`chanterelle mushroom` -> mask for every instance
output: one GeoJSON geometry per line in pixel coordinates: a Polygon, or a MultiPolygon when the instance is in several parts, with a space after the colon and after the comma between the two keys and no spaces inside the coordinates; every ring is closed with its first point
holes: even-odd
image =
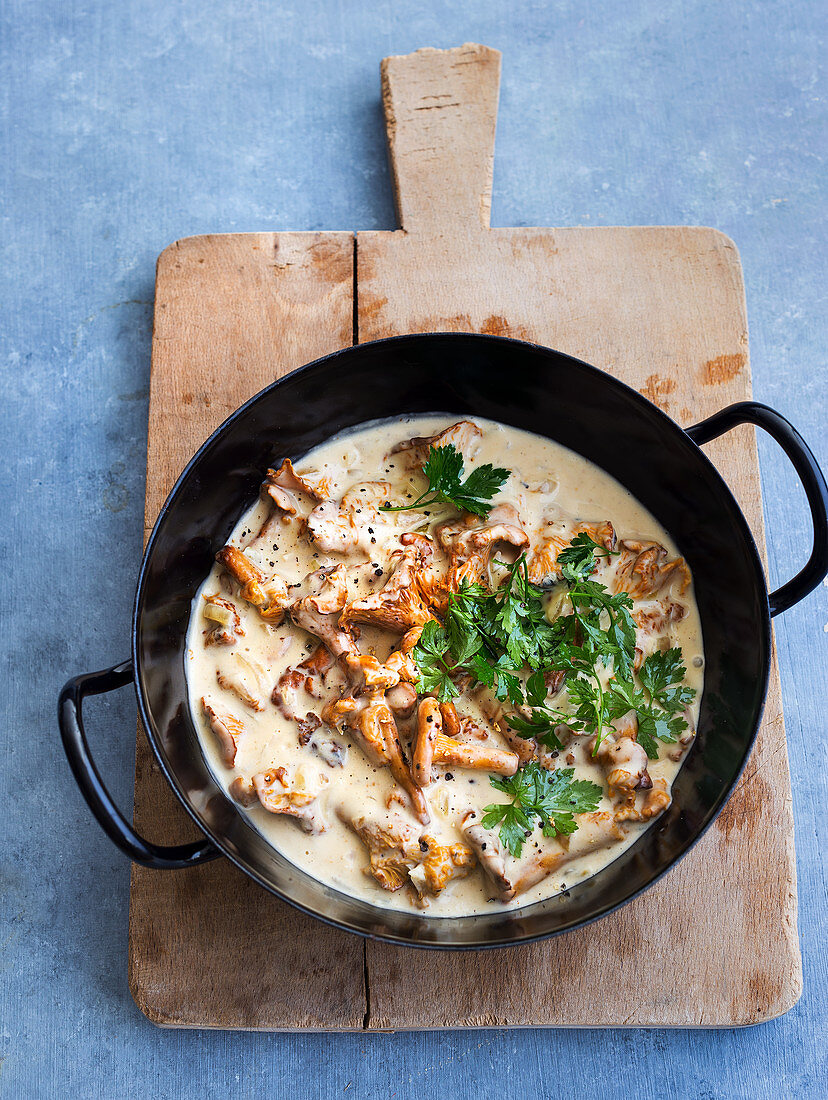
{"type": "Polygon", "coordinates": [[[414,779],[419,787],[427,787],[433,780],[432,768],[435,764],[472,769],[481,769],[507,776],[515,775],[520,761],[516,753],[496,748],[480,741],[460,741],[445,734],[443,730],[443,716],[439,705],[435,699],[428,697],[420,701],[417,717],[417,734],[413,753],[412,768],[414,779]]]}
{"type": "Polygon", "coordinates": [[[671,805],[672,799],[665,779],[660,777],[654,780],[651,789],[645,793],[642,808],[634,813],[630,810],[616,814],[616,820],[624,820],[647,821],[658,815],[671,805]]]}
{"type": "Polygon", "coordinates": [[[352,829],[369,851],[369,872],[384,889],[392,892],[410,884],[415,888],[422,904],[427,904],[427,896],[437,897],[450,882],[468,875],[476,863],[475,854],[471,847],[464,843],[444,844],[427,834],[418,837],[415,829],[402,819],[390,814],[382,819],[372,818],[344,803],[336,810],[340,819],[352,829]]]}
{"type": "Polygon", "coordinates": [[[274,538],[273,528],[278,522],[287,525],[293,522],[303,525],[316,504],[329,498],[331,488],[329,479],[323,477],[313,481],[295,470],[290,460],[286,458],[282,462],[278,470],[268,469],[260,490],[262,497],[273,505],[272,509],[262,525],[251,545],[274,538]]]}
{"type": "Polygon", "coordinates": [[[508,901],[513,895],[512,882],[507,872],[506,865],[508,854],[500,844],[497,833],[484,829],[476,812],[470,810],[461,821],[461,830],[476,854],[482,868],[494,887],[499,898],[508,901]]]}
{"type": "Polygon", "coordinates": [[[239,739],[246,730],[242,721],[229,712],[212,705],[202,698],[201,703],[203,711],[208,721],[211,730],[218,740],[221,754],[222,761],[228,769],[234,767],[237,748],[239,739]]]}
{"type": "Polygon", "coordinates": [[[356,642],[351,631],[340,624],[340,613],[347,599],[346,571],[343,565],[318,569],[307,576],[304,584],[310,587],[310,593],[290,604],[289,611],[292,621],[321,640],[335,658],[347,653],[358,653],[356,642]]]}
{"type": "Polygon", "coordinates": [[[255,607],[262,618],[276,627],[284,620],[284,609],[288,600],[287,586],[282,578],[275,574],[267,578],[243,552],[232,546],[227,545],[216,554],[216,560],[230,573],[240,586],[240,596],[255,607]]]}
{"type": "Polygon", "coordinates": [[[317,733],[312,738],[309,744],[312,750],[331,768],[344,767],[348,754],[348,746],[341,743],[335,737],[327,736],[317,733]]]}
{"type": "Polygon", "coordinates": [[[633,612],[632,617],[636,624],[640,639],[664,634],[671,631],[674,624],[682,621],[687,615],[687,607],[682,603],[671,601],[665,604],[660,601],[651,606],[646,606],[633,612]]]}
{"type": "Polygon", "coordinates": [[[384,480],[366,482],[360,482],[353,485],[342,494],[341,505],[347,511],[356,515],[360,515],[360,509],[367,509],[369,514],[378,507],[378,505],[387,500],[391,491],[391,483],[384,480]]]}
{"type": "Polygon", "coordinates": [[[465,460],[472,458],[477,449],[477,442],[483,434],[480,428],[472,422],[463,420],[429,437],[415,437],[397,444],[388,454],[393,455],[403,454],[408,468],[419,469],[424,465],[431,447],[443,447],[451,445],[462,454],[465,460]]]}
{"type": "Polygon", "coordinates": [[[575,833],[548,843],[541,851],[518,860],[513,859],[501,846],[495,832],[483,828],[476,813],[472,811],[465,816],[460,829],[473,848],[499,899],[507,902],[524,892],[567,863],[590,852],[610,846],[625,835],[609,813],[596,811],[579,815],[579,828],[575,833]]]}
{"type": "Polygon", "coordinates": [[[436,526],[435,535],[440,545],[449,555],[450,562],[445,588],[447,593],[458,592],[463,582],[489,584],[488,569],[490,560],[497,545],[506,543],[520,550],[528,545],[528,538],[522,527],[519,515],[513,505],[503,504],[492,509],[487,519],[466,513],[460,520],[451,520],[436,526]]]}
{"type": "Polygon", "coordinates": [[[690,582],[689,572],[683,557],[668,560],[668,550],[662,545],[653,541],[626,539],[619,542],[620,552],[616,572],[615,591],[625,590],[631,597],[642,599],[655,596],[678,583],[679,595],[683,594],[690,582]]]}
{"type": "Polygon", "coordinates": [[[421,854],[420,861],[408,871],[409,878],[424,903],[427,895],[437,897],[451,881],[466,877],[477,863],[473,849],[466,844],[460,843],[441,845],[431,836],[424,834],[419,840],[418,844],[421,854]]]}
{"type": "Polygon", "coordinates": [[[615,721],[616,733],[605,738],[595,753],[595,757],[605,770],[609,797],[617,800],[615,817],[617,821],[634,819],[635,811],[636,791],[649,790],[653,785],[648,770],[648,759],[646,751],[636,740],[637,732],[637,721],[633,712],[615,721]]]}
{"type": "Polygon", "coordinates": [[[234,694],[248,707],[254,711],[260,712],[265,709],[264,705],[258,697],[253,694],[245,680],[238,671],[224,672],[219,669],[216,674],[217,683],[224,689],[234,694]]]}
{"type": "Polygon", "coordinates": [[[333,501],[324,501],[309,514],[306,526],[309,535],[318,548],[327,553],[349,553],[359,542],[359,533],[352,514],[343,510],[333,501]]]}
{"type": "Polygon", "coordinates": [[[362,749],[375,765],[388,767],[396,782],[407,794],[416,817],[425,825],[429,820],[428,808],[421,791],[415,784],[403,754],[398,731],[392,710],[384,694],[385,688],[394,684],[388,682],[387,667],[376,662],[376,668],[369,662],[377,660],[364,656],[345,659],[352,667],[355,663],[364,677],[366,670],[374,682],[354,689],[354,693],[326,705],[322,713],[323,721],[335,728],[347,727],[353,730],[362,749]]]}
{"type": "Polygon", "coordinates": [[[303,714],[302,708],[297,700],[297,693],[302,690],[313,699],[321,699],[330,677],[335,676],[339,670],[334,657],[324,644],[320,644],[312,653],[296,666],[287,668],[280,677],[271,695],[271,700],[284,717],[290,720],[298,720],[303,714]]]}
{"type": "Polygon", "coordinates": [[[631,735],[621,737],[616,741],[610,736],[603,740],[595,755],[605,768],[610,797],[648,786],[648,757],[642,746],[631,735]]]}
{"type": "Polygon", "coordinates": [[[342,660],[354,694],[360,694],[374,689],[389,690],[402,683],[413,683],[418,672],[411,656],[397,649],[391,653],[384,663],[371,654],[346,655],[342,660]]]}
{"type": "Polygon", "coordinates": [[[328,778],[320,773],[310,777],[302,767],[293,769],[280,766],[254,775],[252,781],[262,806],[271,813],[292,816],[304,831],[310,834],[318,834],[325,831],[326,825],[318,807],[314,804],[322,790],[329,782],[328,778]]]}
{"type": "Polygon", "coordinates": [[[579,815],[579,827],[575,833],[557,839],[549,849],[530,856],[518,864],[513,880],[511,896],[516,897],[536,885],[550,874],[576,859],[595,851],[602,850],[624,838],[625,834],[611,814],[603,811],[594,811],[579,815]]]}
{"type": "Polygon", "coordinates": [[[258,795],[252,780],[239,776],[231,782],[228,789],[231,796],[237,803],[247,808],[249,808],[258,802],[258,795]]]}
{"type": "Polygon", "coordinates": [[[381,735],[383,743],[383,755],[397,784],[406,792],[411,803],[413,813],[421,823],[426,824],[431,820],[423,794],[413,780],[410,769],[403,756],[399,733],[390,707],[385,699],[374,699],[364,711],[358,727],[365,741],[376,743],[381,735]]]}
{"type": "Polygon", "coordinates": [[[369,851],[369,872],[383,889],[394,892],[406,885],[410,868],[414,866],[420,852],[415,829],[407,822],[389,815],[383,819],[373,819],[347,805],[341,805],[337,811],[339,818],[353,830],[369,851]]]}
{"type": "Polygon", "coordinates": [[[217,593],[210,595],[204,595],[205,605],[203,609],[203,615],[210,625],[210,629],[206,631],[205,646],[215,645],[226,646],[235,645],[238,637],[244,636],[239,614],[234,604],[217,593]]]}
{"type": "Polygon", "coordinates": [[[343,767],[347,756],[347,747],[334,738],[317,713],[304,708],[297,697],[301,689],[309,697],[317,700],[338,690],[344,683],[343,672],[325,645],[320,644],[305,660],[295,667],[289,668],[282,674],[272,692],[271,700],[285,718],[296,723],[297,737],[300,748],[308,746],[330,767],[343,767]]]}
{"type": "Polygon", "coordinates": [[[437,579],[428,569],[433,555],[433,546],[430,539],[423,535],[413,533],[400,536],[401,549],[392,554],[392,574],[383,589],[346,605],[340,620],[342,624],[363,623],[400,633],[424,624],[433,617],[430,610],[430,596],[437,579]]]}
{"type": "Polygon", "coordinates": [[[347,554],[358,547],[369,557],[373,557],[378,544],[382,543],[395,528],[389,517],[378,510],[377,503],[386,498],[391,486],[386,482],[360,483],[350,488],[343,496],[339,504],[329,500],[323,501],[312,510],[306,519],[306,529],[309,536],[318,548],[327,553],[347,554]]]}

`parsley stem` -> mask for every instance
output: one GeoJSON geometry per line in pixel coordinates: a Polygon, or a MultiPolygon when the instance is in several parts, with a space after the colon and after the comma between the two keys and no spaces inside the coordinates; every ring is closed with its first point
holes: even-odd
{"type": "Polygon", "coordinates": [[[424,499],[428,494],[428,490],[417,499],[417,500],[410,504],[401,506],[391,506],[386,504],[380,505],[380,511],[391,512],[396,512],[416,509],[420,507],[426,507],[436,503],[442,503],[439,499],[435,498],[428,500],[424,499]]]}
{"type": "Polygon", "coordinates": [[[603,732],[605,721],[605,708],[603,687],[600,678],[595,670],[593,669],[592,675],[597,685],[599,703],[597,716],[596,739],[595,746],[593,750],[593,757],[597,752],[603,739],[603,732]]]}

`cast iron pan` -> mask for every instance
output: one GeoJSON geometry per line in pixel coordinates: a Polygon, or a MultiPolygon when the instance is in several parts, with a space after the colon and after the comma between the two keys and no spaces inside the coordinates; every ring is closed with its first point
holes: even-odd
{"type": "Polygon", "coordinates": [[[615,909],[655,882],[697,841],[722,808],[745,763],[761,719],[770,663],[770,618],[804,598],[828,573],[828,488],[807,445],[788,422],[770,408],[752,401],[733,405],[684,431],[641,395],[596,368],[550,349],[502,338],[461,334],[419,334],[359,345],[318,360],[268,387],[238,410],[202,446],[179,478],[155,525],[140,570],[133,617],[131,661],[68,681],[59,701],[60,728],[70,765],[91,810],[114,843],[134,861],[154,868],[185,868],[224,855],[268,890],[306,912],[346,930],[406,944],[431,947],[482,948],[527,942],[578,927],[615,909]],[[601,466],[628,488],[673,536],[693,573],[703,632],[707,671],[696,742],[674,784],[672,806],[628,851],[593,878],[556,897],[513,911],[449,919],[386,910],[343,894],[310,878],[269,846],[213,779],[201,752],[186,701],[185,668],[186,631],[192,599],[242,512],[256,499],[264,470],[285,456],[295,459],[342,430],[369,420],[428,412],[481,416],[547,436],[601,466]],[[810,560],[792,580],[769,596],[754,541],[734,498],[699,446],[744,422],[763,427],[783,447],[801,479],[813,517],[814,545],[810,560]],[[141,718],[163,774],[205,836],[193,844],[163,847],[140,838],[112,801],[90,756],[80,715],[83,698],[125,685],[134,679],[141,718]]]}

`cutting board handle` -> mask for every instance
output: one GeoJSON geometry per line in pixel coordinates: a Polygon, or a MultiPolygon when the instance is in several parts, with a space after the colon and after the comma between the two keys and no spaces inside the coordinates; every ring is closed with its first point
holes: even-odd
{"type": "Polygon", "coordinates": [[[387,57],[381,63],[382,95],[397,211],[402,230],[439,234],[466,224],[471,228],[489,228],[494,148],[500,74],[501,52],[481,45],[467,44],[451,50],[421,49],[409,55],[387,57]]]}

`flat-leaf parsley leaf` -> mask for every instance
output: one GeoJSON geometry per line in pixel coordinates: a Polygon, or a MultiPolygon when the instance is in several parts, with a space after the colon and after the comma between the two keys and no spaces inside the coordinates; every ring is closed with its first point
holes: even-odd
{"type": "Polygon", "coordinates": [[[382,511],[392,512],[422,509],[435,504],[450,504],[460,509],[486,518],[491,510],[491,500],[510,476],[510,471],[487,463],[474,469],[465,480],[461,481],[464,470],[464,457],[452,444],[438,447],[430,447],[428,457],[422,469],[429,482],[428,488],[414,501],[410,504],[393,507],[387,503],[381,506],[382,511]]]}
{"type": "Polygon", "coordinates": [[[561,573],[564,579],[571,583],[584,580],[594,572],[597,566],[596,553],[600,557],[610,557],[613,551],[607,550],[603,544],[597,542],[585,532],[581,532],[572,539],[571,543],[560,552],[557,559],[557,563],[561,568],[561,573]]]}
{"type": "Polygon", "coordinates": [[[658,741],[674,743],[688,724],[682,713],[695,696],[695,690],[680,683],[687,673],[679,648],[674,648],[663,652],[654,652],[645,659],[638,673],[638,677],[643,687],[639,690],[632,681],[618,677],[611,680],[608,686],[607,714],[610,720],[622,717],[631,710],[635,713],[638,725],[637,739],[652,760],[658,758],[658,741]]]}
{"type": "Polygon", "coordinates": [[[574,769],[570,768],[549,772],[534,760],[509,778],[490,776],[491,785],[512,798],[511,803],[496,803],[484,807],[483,827],[489,829],[499,826],[499,839],[514,857],[520,857],[524,843],[539,822],[544,836],[567,835],[577,830],[573,814],[595,811],[602,795],[602,787],[587,780],[573,780],[574,769]]]}

